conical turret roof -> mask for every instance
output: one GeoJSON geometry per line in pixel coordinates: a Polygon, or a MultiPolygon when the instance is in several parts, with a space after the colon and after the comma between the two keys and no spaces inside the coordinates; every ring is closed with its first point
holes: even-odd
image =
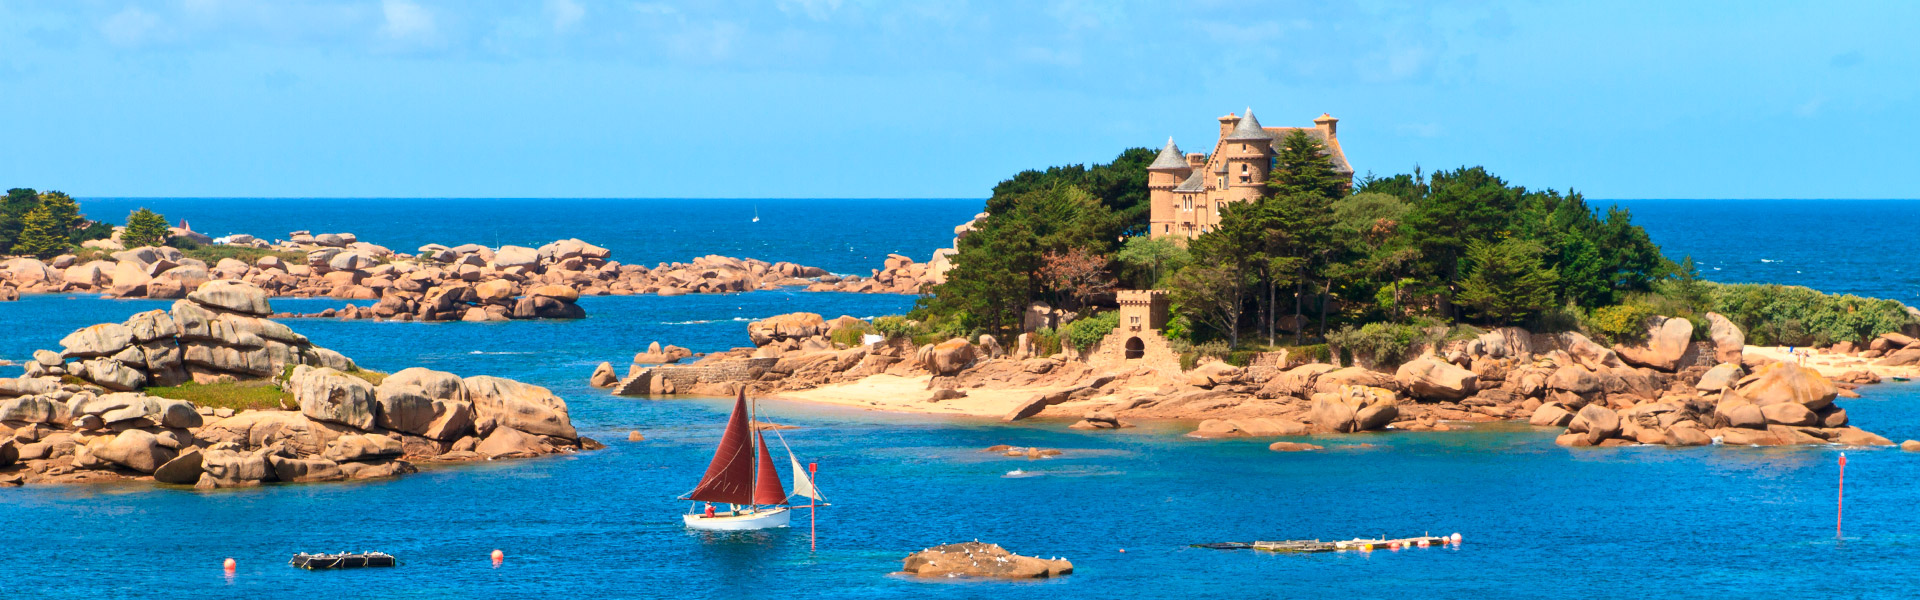
{"type": "Polygon", "coordinates": [[[1166,170],[1183,169],[1189,167],[1183,154],[1170,136],[1165,146],[1159,153],[1156,159],[1149,165],[1148,170],[1166,170]]]}
{"type": "Polygon", "coordinates": [[[1173,192],[1201,192],[1205,191],[1205,178],[1202,172],[1195,171],[1189,178],[1174,189],[1173,192]]]}
{"type": "Polygon", "coordinates": [[[1263,129],[1249,108],[1233,129],[1225,139],[1229,141],[1248,141],[1271,140],[1272,136],[1263,129]]]}

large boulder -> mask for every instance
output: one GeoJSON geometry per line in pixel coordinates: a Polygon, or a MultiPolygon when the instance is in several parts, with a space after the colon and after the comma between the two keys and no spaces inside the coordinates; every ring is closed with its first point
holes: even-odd
{"type": "Polygon", "coordinates": [[[491,422],[497,426],[513,428],[528,433],[571,439],[577,439],[577,433],[571,424],[566,403],[545,388],[502,378],[487,376],[466,377],[463,381],[468,400],[473,404],[476,421],[491,422]]]}
{"type": "Polygon", "coordinates": [[[1708,322],[1709,336],[1715,348],[1715,360],[1722,363],[1741,363],[1745,342],[1744,334],[1740,328],[1725,317],[1717,313],[1709,312],[1704,316],[1708,322]]]}
{"type": "Polygon", "coordinates": [[[751,322],[748,326],[748,335],[755,346],[764,346],[775,341],[790,339],[799,339],[823,335],[827,332],[827,325],[821,315],[813,313],[791,313],[751,322]]]}
{"type": "Polygon", "coordinates": [[[374,434],[350,434],[341,436],[333,440],[322,454],[321,458],[338,463],[361,461],[399,457],[405,453],[401,441],[384,435],[374,434]]]}
{"type": "Polygon", "coordinates": [[[925,369],[938,375],[951,375],[959,372],[972,364],[977,356],[974,347],[963,338],[954,338],[935,345],[926,353],[922,365],[925,369]]]}
{"type": "Polygon", "coordinates": [[[1309,416],[1315,429],[1323,432],[1348,433],[1378,429],[1385,426],[1398,416],[1397,403],[1393,392],[1380,388],[1357,386],[1344,386],[1338,392],[1314,394],[1309,416]]]}
{"type": "Polygon", "coordinates": [[[973,577],[1003,579],[1036,579],[1072,574],[1073,566],[1069,561],[1062,559],[1045,559],[1016,555],[995,544],[974,541],[936,546],[911,554],[903,560],[903,573],[922,577],[973,577]]]}
{"type": "Polygon", "coordinates": [[[215,447],[202,452],[201,467],[204,474],[195,487],[207,487],[220,488],[256,485],[263,481],[272,481],[276,476],[275,470],[268,458],[271,449],[264,448],[251,452],[228,448],[215,447]]]}
{"type": "Polygon", "coordinates": [[[1779,403],[1795,403],[1817,411],[1831,405],[1839,390],[1833,383],[1814,369],[1787,362],[1775,362],[1756,368],[1754,372],[1736,382],[1734,389],[1743,397],[1758,405],[1763,406],[1779,403]]]}
{"type": "Polygon", "coordinates": [[[1546,427],[1564,427],[1572,421],[1574,414],[1561,404],[1554,402],[1548,402],[1540,405],[1531,416],[1529,420],[1530,425],[1546,427]]]}
{"type": "Polygon", "coordinates": [[[265,292],[253,284],[235,280],[214,280],[202,284],[194,291],[188,294],[187,299],[199,304],[228,311],[257,316],[269,316],[272,311],[265,292]]]}
{"type": "Polygon", "coordinates": [[[125,326],[129,331],[133,342],[138,343],[151,342],[176,336],[179,332],[178,326],[166,310],[152,310],[135,314],[126,321],[125,326]]]}
{"type": "Polygon", "coordinates": [[[181,485],[192,485],[198,482],[204,472],[203,467],[203,451],[198,448],[189,448],[179,452],[177,456],[158,467],[152,473],[156,482],[181,485]]]}
{"type": "Polygon", "coordinates": [[[1568,425],[1567,433],[1581,434],[1587,445],[1597,445],[1605,440],[1619,435],[1622,430],[1621,420],[1615,411],[1597,404],[1588,404],[1579,411],[1568,425]]]}
{"type": "Polygon", "coordinates": [[[1612,348],[1618,356],[1630,365],[1650,368],[1669,372],[1675,370],[1690,344],[1693,331],[1693,325],[1685,319],[1655,316],[1648,319],[1645,324],[1646,329],[1645,338],[1631,345],[1617,344],[1612,348]]]}
{"type": "Polygon", "coordinates": [[[1698,390],[1704,392],[1713,392],[1722,391],[1730,388],[1744,376],[1744,372],[1738,363],[1721,363],[1705,372],[1694,386],[1698,390]]]}
{"type": "Polygon", "coordinates": [[[148,383],[148,377],[145,373],[112,358],[94,358],[81,363],[84,378],[109,390],[125,392],[140,389],[148,383]]]}
{"type": "Polygon", "coordinates": [[[1396,370],[1395,379],[1410,396],[1418,399],[1452,401],[1463,399],[1478,392],[1478,377],[1471,371],[1429,355],[1404,363],[1396,370]]]}
{"type": "Polygon", "coordinates": [[[441,439],[462,434],[471,424],[471,407],[467,401],[464,381],[454,374],[415,367],[403,370],[388,376],[376,389],[376,400],[380,407],[378,421],[383,428],[441,439]]]}
{"type": "Polygon", "coordinates": [[[540,258],[538,249],[519,246],[504,245],[495,251],[493,261],[496,268],[504,269],[512,267],[535,267],[539,265],[540,258]]]}
{"type": "Polygon", "coordinates": [[[1240,380],[1244,370],[1222,361],[1212,361],[1201,365],[1186,373],[1190,385],[1205,388],[1211,388],[1217,385],[1234,383],[1240,380]]]}
{"type": "Polygon", "coordinates": [[[496,428],[476,446],[474,451],[489,458],[512,457],[529,457],[553,453],[553,448],[539,437],[508,426],[501,426],[496,428]]]}
{"type": "Polygon", "coordinates": [[[119,434],[106,443],[101,445],[98,441],[88,443],[93,457],[111,462],[127,468],[144,473],[151,473],[177,456],[176,451],[161,444],[155,435],[144,430],[130,429],[119,434]]]}
{"type": "Polygon", "coordinates": [[[71,358],[84,358],[110,356],[119,352],[135,341],[133,331],[124,325],[115,323],[101,323],[77,330],[63,338],[60,343],[64,350],[63,356],[71,358]]]}
{"type": "Polygon", "coordinates": [[[329,368],[297,368],[289,383],[295,400],[300,406],[301,413],[310,419],[346,425],[361,430],[371,430],[376,426],[379,407],[374,386],[363,379],[329,368]]]}

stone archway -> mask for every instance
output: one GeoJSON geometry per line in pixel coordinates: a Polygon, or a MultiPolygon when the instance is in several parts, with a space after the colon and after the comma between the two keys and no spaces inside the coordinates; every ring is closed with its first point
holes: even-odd
{"type": "Polygon", "coordinates": [[[1144,357],[1144,343],[1138,336],[1129,338],[1125,344],[1124,351],[1124,358],[1128,360],[1135,360],[1144,357]]]}

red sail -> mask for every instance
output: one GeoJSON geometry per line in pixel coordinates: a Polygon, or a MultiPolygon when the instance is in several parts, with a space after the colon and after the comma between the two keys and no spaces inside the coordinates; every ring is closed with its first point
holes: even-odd
{"type": "Polygon", "coordinates": [[[754,474],[752,433],[748,421],[746,402],[743,389],[739,395],[721,441],[703,479],[688,497],[693,500],[739,504],[751,504],[754,500],[753,480],[754,474]]]}
{"type": "Polygon", "coordinates": [[[787,495],[783,487],[778,473],[768,451],[763,436],[757,435],[759,455],[758,479],[754,496],[756,503],[766,505],[787,504],[787,495]]]}

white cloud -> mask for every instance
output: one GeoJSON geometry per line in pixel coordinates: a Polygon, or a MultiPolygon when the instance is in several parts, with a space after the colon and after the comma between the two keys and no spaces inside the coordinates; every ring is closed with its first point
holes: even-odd
{"type": "Polygon", "coordinates": [[[564,32],[569,31],[578,25],[585,16],[585,8],[573,0],[547,0],[546,7],[548,13],[553,17],[553,27],[556,32],[564,32]]]}
{"type": "Polygon", "coordinates": [[[109,42],[115,45],[127,47],[142,45],[155,40],[159,35],[163,26],[160,18],[137,7],[130,6],[107,18],[100,27],[101,32],[109,42]]]}
{"type": "Polygon", "coordinates": [[[404,0],[383,0],[382,9],[384,20],[379,32],[384,36],[396,41],[424,44],[432,42],[437,36],[437,30],[433,14],[420,5],[404,0]]]}
{"type": "Polygon", "coordinates": [[[797,12],[801,13],[816,21],[825,21],[831,14],[839,9],[842,4],[842,0],[779,0],[776,5],[782,12],[790,14],[797,12]]]}

